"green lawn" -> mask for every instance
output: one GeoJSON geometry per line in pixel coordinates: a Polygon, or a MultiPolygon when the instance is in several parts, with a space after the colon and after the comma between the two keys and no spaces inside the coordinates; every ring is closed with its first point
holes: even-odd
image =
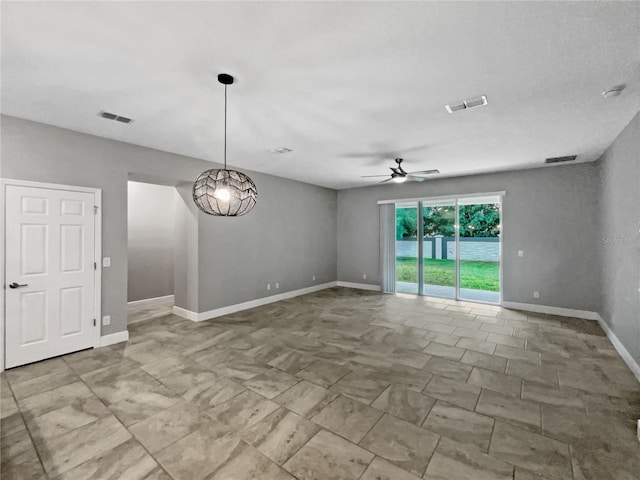
{"type": "MultiPolygon", "coordinates": [[[[463,260],[460,264],[460,287],[488,291],[499,291],[499,262],[469,261],[463,260]]],[[[424,276],[425,284],[445,286],[455,286],[455,260],[424,259],[424,276]]],[[[396,262],[396,277],[397,281],[417,283],[417,258],[397,257],[396,262]]]]}

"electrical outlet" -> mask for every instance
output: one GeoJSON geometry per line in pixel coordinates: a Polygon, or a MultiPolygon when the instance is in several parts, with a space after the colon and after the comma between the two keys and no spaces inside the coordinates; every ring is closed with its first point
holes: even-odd
{"type": "Polygon", "coordinates": [[[267,290],[271,290],[271,285],[269,282],[267,285],[267,290]]]}
{"type": "Polygon", "coordinates": [[[367,274],[366,273],[362,275],[362,277],[365,281],[367,278],[367,274]]]}
{"type": "Polygon", "coordinates": [[[279,289],[279,282],[276,282],[275,285],[275,289],[279,289]]]}
{"type": "Polygon", "coordinates": [[[111,265],[111,258],[109,257],[104,257],[102,261],[102,266],[105,267],[110,267],[111,265]]]}
{"type": "Polygon", "coordinates": [[[535,298],[539,298],[540,296],[539,292],[538,291],[534,291],[533,293],[533,297],[535,298]]]}
{"type": "Polygon", "coordinates": [[[107,326],[110,325],[111,321],[111,318],[108,314],[107,316],[103,316],[102,320],[102,324],[103,326],[107,326]]]}
{"type": "Polygon", "coordinates": [[[315,281],[316,279],[316,275],[313,275],[312,277],[312,281],[315,281]]]}
{"type": "Polygon", "coordinates": [[[524,254],[523,250],[518,250],[518,257],[523,257],[524,255],[524,254]]]}

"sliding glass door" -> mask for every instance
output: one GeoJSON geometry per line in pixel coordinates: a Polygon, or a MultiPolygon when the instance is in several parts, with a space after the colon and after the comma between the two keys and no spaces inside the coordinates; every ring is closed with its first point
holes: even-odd
{"type": "Polygon", "coordinates": [[[423,244],[423,291],[425,295],[449,298],[456,298],[456,279],[457,273],[455,253],[456,201],[446,200],[439,202],[422,202],[422,211],[424,239],[423,244]]]}
{"type": "Polygon", "coordinates": [[[458,237],[459,253],[459,299],[464,300],[496,303],[500,303],[500,197],[479,197],[477,198],[462,198],[458,200],[458,217],[459,233],[458,237]]]}
{"type": "Polygon", "coordinates": [[[396,244],[395,248],[396,262],[396,292],[419,294],[419,269],[418,260],[419,256],[418,239],[418,202],[396,203],[396,244]]]}
{"type": "Polygon", "coordinates": [[[403,202],[396,204],[396,291],[400,292],[488,303],[500,303],[500,219],[501,197],[497,195],[403,202]]]}

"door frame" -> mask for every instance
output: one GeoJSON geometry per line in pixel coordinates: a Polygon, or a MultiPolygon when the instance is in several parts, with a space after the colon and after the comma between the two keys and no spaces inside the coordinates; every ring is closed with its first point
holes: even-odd
{"type": "Polygon", "coordinates": [[[6,350],[5,345],[6,297],[6,264],[5,260],[6,254],[6,196],[7,186],[17,186],[87,193],[94,194],[95,217],[94,230],[94,260],[96,267],[94,271],[94,314],[96,322],[94,327],[93,348],[99,347],[101,338],[101,328],[102,272],[102,189],[95,188],[48,183],[14,179],[0,178],[0,191],[2,208],[0,208],[0,225],[3,233],[0,237],[0,285],[2,285],[2,295],[0,295],[0,372],[4,371],[6,350]]]}

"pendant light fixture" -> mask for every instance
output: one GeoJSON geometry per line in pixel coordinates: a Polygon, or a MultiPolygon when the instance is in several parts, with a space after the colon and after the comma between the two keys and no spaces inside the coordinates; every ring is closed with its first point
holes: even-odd
{"type": "Polygon", "coordinates": [[[240,216],[246,214],[255,206],[257,199],[257,189],[253,181],[245,174],[235,170],[227,169],[226,151],[227,121],[227,86],[234,83],[234,78],[227,74],[220,74],[217,79],[225,87],[224,130],[224,169],[211,169],[204,172],[198,177],[193,186],[193,199],[200,210],[207,214],[217,216],[240,216]]]}

